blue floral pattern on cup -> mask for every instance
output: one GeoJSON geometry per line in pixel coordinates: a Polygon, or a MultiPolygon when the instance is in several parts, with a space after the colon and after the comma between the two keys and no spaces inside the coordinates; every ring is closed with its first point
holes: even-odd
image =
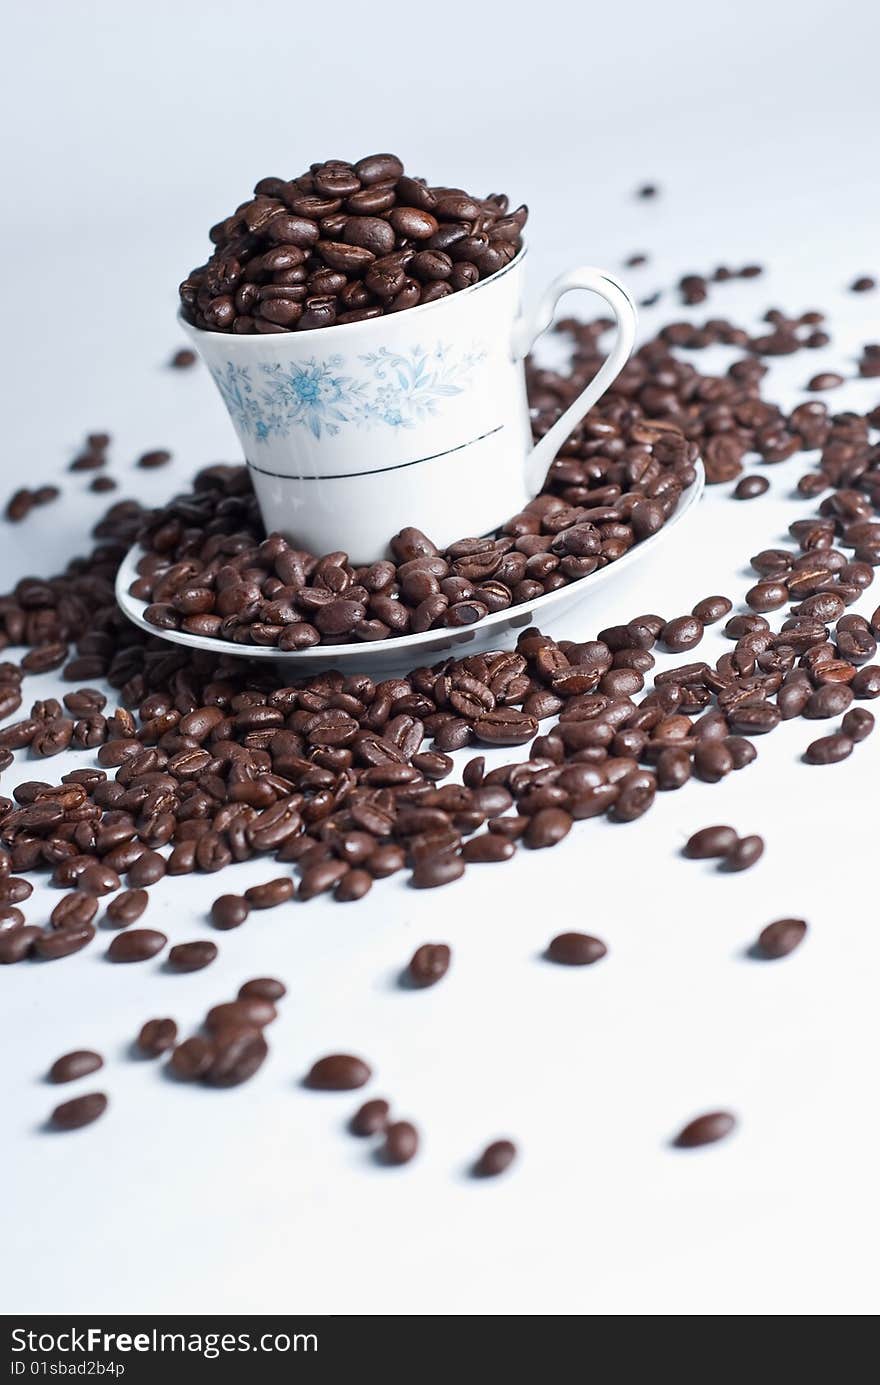
{"type": "Polygon", "coordinates": [[[212,369],[212,374],[238,430],[260,442],[288,436],[294,429],[307,428],[316,439],[337,434],[346,425],[410,428],[436,414],[444,399],[460,394],[477,365],[487,356],[485,348],[478,345],[459,357],[439,343],[431,352],[419,347],[408,353],[397,353],[385,348],[356,358],[364,368],[355,373],[340,355],[291,364],[267,363],[253,367],[226,361],[224,369],[212,369]]]}

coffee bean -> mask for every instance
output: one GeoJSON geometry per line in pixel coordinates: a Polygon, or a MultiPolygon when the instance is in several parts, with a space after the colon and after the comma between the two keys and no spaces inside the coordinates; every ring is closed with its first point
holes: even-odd
{"type": "Polygon", "coordinates": [[[674,652],[682,652],[694,648],[701,640],[703,636],[703,622],[694,615],[680,616],[669,621],[664,625],[660,634],[660,640],[668,649],[674,652]]]}
{"type": "Polygon", "coordinates": [[[859,742],[867,738],[874,729],[875,719],[872,714],[865,709],[857,708],[851,708],[843,717],[841,725],[842,732],[853,742],[859,742]]]}
{"type": "Polygon", "coordinates": [[[143,889],[122,890],[107,904],[106,917],[109,922],[118,927],[126,927],[140,918],[146,909],[149,899],[147,891],[143,889]]]}
{"type": "Polygon", "coordinates": [[[385,1139],[381,1152],[382,1161],[393,1166],[406,1164],[414,1158],[418,1150],[419,1142],[418,1132],[413,1124],[407,1121],[396,1121],[386,1126],[385,1139]]]}
{"type": "Polygon", "coordinates": [[[213,1043],[204,1037],[197,1035],[184,1041],[173,1050],[169,1063],[170,1070],[174,1076],[183,1081],[192,1081],[205,1076],[214,1060],[215,1052],[213,1043]]]}
{"type": "Polygon", "coordinates": [[[844,377],[836,373],[830,372],[825,372],[813,376],[808,383],[807,389],[814,392],[818,392],[825,391],[839,387],[844,381],[844,377]]]}
{"type": "Polygon", "coordinates": [[[356,1089],[366,1084],[372,1075],[369,1066],[359,1058],[344,1054],[334,1054],[321,1059],[314,1063],[305,1080],[305,1085],[315,1090],[339,1091],[356,1089]]]}
{"type": "Polygon", "coordinates": [[[278,877],[264,884],[251,887],[245,890],[245,898],[251,908],[262,909],[272,908],[293,898],[294,894],[294,881],[288,877],[278,877]]]}
{"type": "Polygon", "coordinates": [[[526,845],[533,849],[541,849],[555,845],[567,835],[571,829],[573,820],[569,813],[560,808],[548,807],[540,810],[531,817],[523,838],[526,845]]]}
{"type": "Polygon", "coordinates": [[[515,842],[490,831],[474,837],[465,843],[462,849],[462,859],[468,863],[491,863],[509,860],[516,852],[515,842]]]}
{"type": "Polygon", "coordinates": [[[837,763],[847,758],[853,751],[853,740],[846,734],[837,733],[819,739],[811,743],[804,753],[803,759],[806,763],[816,765],[824,765],[837,763]]]}
{"type": "Polygon", "coordinates": [[[546,954],[549,960],[569,966],[581,966],[594,964],[607,954],[607,948],[598,938],[578,932],[569,932],[560,934],[553,938],[548,946],[546,954]]]}
{"type": "Polygon", "coordinates": [[[201,970],[215,960],[218,954],[217,945],[207,940],[200,940],[192,942],[173,946],[169,952],[167,962],[170,967],[179,972],[189,972],[201,970]]]}
{"type": "Polygon", "coordinates": [[[87,866],[79,875],[76,881],[77,888],[87,894],[99,897],[115,891],[119,889],[121,882],[116,872],[102,864],[96,862],[87,866]]]}
{"type": "Polygon", "coordinates": [[[852,292],[861,293],[873,290],[876,286],[876,280],[869,276],[861,276],[852,282],[850,286],[852,292]]]}
{"type": "Polygon", "coordinates": [[[73,954],[88,945],[95,937],[95,927],[90,923],[71,924],[48,933],[41,934],[33,941],[33,953],[44,960],[56,960],[73,954]]]}
{"type": "Polygon", "coordinates": [[[736,1118],[727,1112],[717,1111],[704,1114],[695,1118],[682,1128],[674,1142],[678,1148],[694,1148],[719,1141],[729,1135],[736,1126],[736,1118]]]}
{"type": "Polygon", "coordinates": [[[188,369],[196,363],[197,357],[195,352],[187,348],[179,348],[173,355],[169,363],[174,369],[188,369]]]}
{"type": "Polygon", "coordinates": [[[505,1172],[513,1163],[517,1155],[516,1146],[509,1140],[504,1139],[492,1142],[483,1151],[474,1164],[473,1169],[474,1176],[480,1178],[495,1177],[505,1172]]]}
{"type": "Polygon", "coordinates": [[[50,921],[53,928],[60,929],[90,924],[97,912],[98,906],[97,901],[92,897],[76,891],[62,897],[54,907],[50,916],[50,921]]]}
{"type": "Polygon", "coordinates": [[[465,864],[460,856],[447,852],[448,853],[428,856],[416,862],[409,883],[416,888],[433,888],[448,884],[458,879],[464,874],[465,864]]]}
{"type": "Polygon", "coordinates": [[[787,955],[800,945],[807,932],[807,924],[801,919],[780,919],[766,926],[760,933],[756,947],[761,956],[771,959],[778,959],[787,955]]]}
{"type": "Polygon", "coordinates": [[[113,938],[107,951],[108,960],[118,963],[130,963],[146,961],[157,955],[166,945],[167,937],[157,930],[140,928],[120,933],[113,938]]]}
{"type": "Polygon", "coordinates": [[[690,859],[699,860],[726,857],[737,846],[739,839],[734,829],[728,826],[710,826],[697,831],[689,838],[683,850],[683,854],[690,859]]]}
{"type": "Polygon", "coordinates": [[[843,683],[827,683],[811,693],[802,711],[802,715],[808,719],[822,719],[841,715],[849,707],[853,700],[853,694],[849,686],[843,683]]]}
{"type": "Polygon", "coordinates": [[[737,500],[750,500],[766,493],[769,489],[770,484],[767,478],[758,474],[751,474],[742,477],[732,491],[733,498],[737,500]]]}
{"type": "Polygon", "coordinates": [[[154,884],[166,874],[166,860],[156,851],[150,850],[144,852],[132,865],[128,872],[127,879],[130,886],[137,889],[154,884]]]}
{"type": "Polygon", "coordinates": [[[221,1031],[214,1038],[210,1061],[203,1075],[209,1085],[225,1088],[238,1085],[248,1080],[258,1071],[268,1054],[268,1045],[259,1030],[244,1028],[230,1028],[221,1031]]]}
{"type": "Polygon", "coordinates": [[[156,1057],[173,1048],[177,1040],[178,1028],[174,1020],[169,1018],[162,1018],[148,1021],[143,1025],[138,1035],[136,1042],[138,1048],[145,1056],[156,1057]]]}
{"type": "Polygon", "coordinates": [[[41,936],[41,931],[38,927],[31,925],[25,925],[0,934],[0,964],[6,965],[16,963],[23,960],[33,952],[35,944],[41,936]]]}
{"type": "Polygon", "coordinates": [[[433,985],[447,974],[451,959],[451,950],[446,944],[424,944],[415,951],[408,965],[406,978],[411,985],[421,988],[433,985]]]}
{"type": "Polygon", "coordinates": [[[211,909],[211,918],[215,927],[226,930],[240,926],[248,917],[250,910],[250,903],[245,899],[237,895],[228,894],[219,896],[214,902],[211,909]]]}
{"type": "Polygon", "coordinates": [[[752,834],[739,839],[725,856],[722,867],[726,872],[738,872],[748,869],[760,859],[764,851],[764,841],[758,834],[752,834]]]}
{"type": "Polygon", "coordinates": [[[80,1096],[57,1106],[52,1113],[51,1123],[57,1130],[66,1131],[81,1128],[92,1123],[100,1117],[107,1108],[108,1100],[105,1094],[96,1092],[80,1096]]]}
{"type": "Polygon", "coordinates": [[[98,1053],[88,1050],[75,1050],[60,1057],[53,1063],[49,1071],[49,1080],[54,1083],[65,1083],[88,1075],[100,1069],[103,1065],[103,1059],[98,1053]]]}
{"type": "Polygon", "coordinates": [[[390,1105],[385,1099],[377,1098],[365,1102],[352,1117],[349,1123],[349,1128],[352,1134],[359,1136],[369,1136],[383,1132],[387,1126],[390,1113],[390,1105]]]}
{"type": "Polygon", "coordinates": [[[256,978],[245,983],[239,988],[238,995],[240,999],[247,999],[256,998],[274,1002],[284,997],[286,993],[286,988],[282,982],[276,979],[268,978],[256,978]]]}
{"type": "Polygon", "coordinates": [[[733,603],[727,598],[723,596],[711,596],[703,599],[693,607],[692,614],[703,626],[715,623],[724,617],[731,611],[733,603]]]}

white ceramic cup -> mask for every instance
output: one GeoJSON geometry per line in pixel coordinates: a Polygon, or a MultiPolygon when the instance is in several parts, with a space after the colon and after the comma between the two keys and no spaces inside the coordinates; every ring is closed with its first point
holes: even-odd
{"type": "Polygon", "coordinates": [[[200,330],[181,320],[217,384],[243,448],[267,531],[277,531],[317,554],[343,549],[361,564],[386,556],[389,538],[407,524],[423,530],[440,548],[464,536],[486,534],[517,512],[541,489],[548,467],[567,436],[617,376],[632,351],[637,323],[635,306],[623,285],[601,270],[581,267],[554,280],[530,317],[521,314],[524,249],[506,268],[460,292],[403,312],[321,330],[264,335],[236,335],[200,330]],[[560,296],[572,289],[590,290],[604,299],[616,318],[616,338],[607,359],[591,382],[536,445],[532,441],[523,362],[537,337],[550,326],[560,296]]]}

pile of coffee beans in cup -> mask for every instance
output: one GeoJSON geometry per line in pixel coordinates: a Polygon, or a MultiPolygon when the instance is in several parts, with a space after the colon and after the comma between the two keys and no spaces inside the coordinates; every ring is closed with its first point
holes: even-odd
{"type": "Polygon", "coordinates": [[[337,159],[316,163],[297,178],[264,177],[256,183],[253,195],[209,231],[215,249],[207,262],[191,271],[179,289],[184,318],[203,330],[252,334],[311,330],[365,320],[434,302],[503,270],[519,253],[528,213],[524,205],[511,211],[506,195],[475,196],[460,188],[432,185],[408,174],[395,154],[379,153],[351,162],[337,159]]]}

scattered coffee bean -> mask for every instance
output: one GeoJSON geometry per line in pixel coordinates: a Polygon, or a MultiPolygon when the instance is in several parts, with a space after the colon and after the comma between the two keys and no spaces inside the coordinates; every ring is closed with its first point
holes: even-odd
{"type": "Polygon", "coordinates": [[[780,919],[766,926],[759,935],[757,949],[762,956],[772,959],[777,959],[787,955],[799,946],[806,934],[807,924],[801,919],[780,919]]]}
{"type": "Polygon", "coordinates": [[[248,917],[250,910],[250,903],[239,895],[226,894],[217,898],[212,905],[211,916],[214,926],[223,930],[227,930],[240,926],[248,917]]]}
{"type": "Polygon", "coordinates": [[[98,1053],[88,1050],[75,1050],[60,1057],[53,1063],[49,1071],[49,1080],[54,1083],[64,1083],[78,1079],[99,1070],[103,1065],[103,1059],[98,1053]]]}
{"type": "Polygon", "coordinates": [[[207,940],[200,940],[173,946],[170,950],[166,961],[173,970],[180,972],[190,972],[200,970],[207,966],[216,959],[218,952],[216,944],[207,940]]]}
{"type": "Polygon", "coordinates": [[[196,353],[192,350],[188,348],[180,348],[174,352],[169,363],[173,369],[187,369],[195,365],[197,358],[196,353]]]}
{"type": "Polygon", "coordinates": [[[689,859],[699,860],[726,857],[737,847],[739,839],[735,830],[728,826],[710,826],[697,831],[688,839],[682,853],[689,859]]]}
{"type": "Polygon", "coordinates": [[[843,717],[841,725],[842,733],[852,741],[857,743],[867,738],[873,730],[875,725],[875,718],[867,709],[857,708],[851,708],[843,717]]]}
{"type": "Polygon", "coordinates": [[[107,905],[106,916],[109,922],[118,927],[126,927],[135,922],[141,917],[145,910],[149,901],[149,897],[147,891],[143,889],[130,889],[119,892],[107,905]]]}
{"type": "Polygon", "coordinates": [[[605,944],[595,937],[578,932],[569,932],[560,934],[553,938],[547,948],[546,955],[549,960],[568,966],[579,966],[590,965],[598,961],[606,955],[607,951],[605,944]]]}
{"type": "Polygon", "coordinates": [[[396,1121],[386,1126],[385,1139],[381,1153],[382,1161],[389,1165],[402,1165],[411,1161],[418,1151],[419,1141],[418,1133],[414,1125],[407,1121],[396,1121]]]}
{"type": "Polygon", "coordinates": [[[144,1055],[150,1057],[157,1057],[173,1048],[177,1040],[178,1028],[174,1020],[169,1018],[160,1018],[147,1021],[142,1027],[136,1040],[137,1046],[144,1055]]]}
{"type": "Polygon", "coordinates": [[[739,839],[724,856],[723,868],[728,872],[740,872],[748,869],[760,859],[764,851],[764,842],[761,836],[753,834],[739,839]]]}
{"type": "Polygon", "coordinates": [[[861,276],[853,281],[850,287],[852,292],[859,293],[867,292],[873,290],[876,286],[876,280],[869,276],[861,276]]]}
{"type": "Polygon", "coordinates": [[[465,866],[462,857],[448,853],[440,855],[433,855],[418,861],[413,870],[410,882],[414,888],[433,888],[448,884],[458,879],[464,874],[465,866]]]}
{"type": "Polygon", "coordinates": [[[213,1043],[202,1036],[196,1035],[184,1041],[173,1050],[169,1063],[170,1070],[179,1080],[188,1081],[196,1080],[206,1075],[214,1060],[215,1052],[213,1043]]]}
{"type": "Polygon", "coordinates": [[[58,1130],[67,1131],[81,1128],[92,1123],[100,1117],[107,1108],[108,1100],[105,1094],[95,1092],[76,1097],[57,1106],[52,1113],[51,1123],[58,1130]]]}
{"type": "Polygon", "coordinates": [[[752,474],[741,477],[732,491],[733,498],[737,500],[749,500],[765,494],[770,488],[769,480],[765,477],[758,474],[752,474]]]}
{"type": "Polygon", "coordinates": [[[239,988],[238,995],[240,999],[247,999],[256,998],[274,1002],[284,997],[286,993],[286,988],[280,980],[268,978],[256,978],[245,983],[239,988]]]}
{"type": "Polygon", "coordinates": [[[473,1172],[476,1177],[483,1178],[494,1177],[503,1173],[509,1168],[516,1158],[516,1146],[510,1140],[502,1139],[490,1143],[475,1162],[473,1172]]]}
{"type": "Polygon", "coordinates": [[[446,944],[424,944],[415,951],[408,965],[407,978],[410,984],[417,987],[425,987],[433,985],[447,974],[451,959],[451,950],[446,944]]]}
{"type": "Polygon", "coordinates": [[[146,961],[156,956],[167,945],[167,936],[157,930],[138,928],[120,933],[113,938],[107,950],[107,959],[116,963],[132,963],[146,961]]]}
{"type": "Polygon", "coordinates": [[[692,614],[703,626],[715,623],[730,613],[733,603],[726,597],[718,595],[704,598],[693,607],[692,614]]]}
{"type": "Polygon", "coordinates": [[[278,877],[264,884],[251,887],[245,890],[245,898],[251,908],[262,909],[272,908],[293,898],[294,894],[294,881],[289,877],[278,877]]]}
{"type": "Polygon", "coordinates": [[[356,1089],[366,1084],[372,1075],[369,1066],[360,1058],[344,1054],[334,1054],[321,1059],[314,1063],[305,1080],[307,1086],[316,1090],[339,1091],[356,1089]]]}
{"type": "Polygon", "coordinates": [[[844,383],[844,377],[836,373],[830,372],[826,372],[815,375],[811,378],[806,388],[812,392],[821,392],[836,388],[844,383]]]}
{"type": "Polygon", "coordinates": [[[371,1136],[382,1132],[386,1129],[390,1113],[390,1105],[385,1099],[377,1098],[368,1101],[362,1105],[352,1117],[349,1124],[350,1132],[358,1136],[371,1136]]]}
{"type": "Polygon", "coordinates": [[[675,1145],[680,1148],[694,1148],[717,1142],[730,1134],[736,1126],[736,1120],[729,1112],[717,1111],[699,1116],[684,1126],[674,1141],[675,1145]]]}
{"type": "Polygon", "coordinates": [[[814,765],[825,765],[837,763],[847,758],[852,752],[854,743],[847,734],[837,733],[816,740],[809,745],[804,753],[803,759],[806,763],[814,765]]]}

